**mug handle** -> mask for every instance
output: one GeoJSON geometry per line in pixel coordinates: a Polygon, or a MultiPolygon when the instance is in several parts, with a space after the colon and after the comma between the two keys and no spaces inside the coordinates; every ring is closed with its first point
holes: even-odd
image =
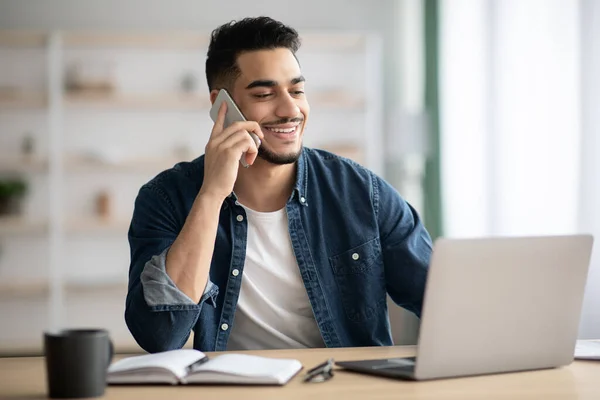
{"type": "Polygon", "coordinates": [[[114,354],[114,346],[112,340],[109,338],[107,338],[108,342],[108,351],[107,364],[107,368],[109,367],[112,361],[114,354]]]}

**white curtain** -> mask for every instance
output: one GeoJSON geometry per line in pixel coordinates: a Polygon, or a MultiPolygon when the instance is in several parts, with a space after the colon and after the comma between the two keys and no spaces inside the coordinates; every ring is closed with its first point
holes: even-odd
{"type": "Polygon", "coordinates": [[[600,338],[600,167],[600,2],[596,0],[583,0],[581,12],[581,35],[582,73],[581,86],[583,102],[582,123],[582,141],[579,222],[580,231],[593,233],[596,241],[586,293],[580,335],[586,338],[600,338]]]}
{"type": "MultiPolygon", "coordinates": [[[[592,135],[599,132],[600,118],[591,110],[600,100],[598,80],[591,70],[600,71],[592,38],[599,37],[598,26],[600,21],[587,14],[593,9],[597,18],[598,4],[595,0],[440,0],[440,129],[443,208],[445,235],[456,237],[499,235],[558,234],[582,232],[600,233],[600,214],[594,209],[600,206],[600,163],[593,158],[600,150],[600,142],[592,135]]],[[[580,337],[600,337],[600,297],[593,293],[600,291],[598,261],[594,261],[586,295],[586,302],[580,337]]]]}

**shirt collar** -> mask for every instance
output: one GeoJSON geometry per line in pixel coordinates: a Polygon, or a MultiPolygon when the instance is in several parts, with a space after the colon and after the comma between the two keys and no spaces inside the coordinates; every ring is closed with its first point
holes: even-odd
{"type": "MultiPolygon", "coordinates": [[[[297,161],[296,176],[296,180],[293,191],[290,197],[290,201],[294,199],[304,206],[308,206],[307,187],[307,181],[308,169],[307,156],[306,154],[308,150],[303,147],[300,155],[297,161]]],[[[233,192],[227,197],[237,201],[237,195],[233,192]]]]}

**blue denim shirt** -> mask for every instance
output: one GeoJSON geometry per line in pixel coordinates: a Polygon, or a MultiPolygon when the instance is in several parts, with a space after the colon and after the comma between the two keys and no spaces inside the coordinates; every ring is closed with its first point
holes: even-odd
{"type": "MultiPolygon", "coordinates": [[[[415,211],[391,185],[367,169],[351,161],[324,151],[304,148],[297,164],[296,184],[286,205],[291,243],[319,330],[327,347],[393,345],[387,310],[386,293],[397,304],[420,316],[431,250],[431,239],[415,211]]],[[[225,351],[235,312],[244,268],[247,237],[247,224],[243,207],[238,204],[233,192],[222,204],[208,284],[199,302],[195,303],[175,286],[163,269],[166,253],[179,234],[203,181],[204,155],[190,162],[182,162],[155,177],[141,188],[137,197],[128,236],[131,250],[131,259],[125,317],[129,329],[140,346],[150,353],[182,348],[194,329],[194,348],[204,351],[225,351]]]]}

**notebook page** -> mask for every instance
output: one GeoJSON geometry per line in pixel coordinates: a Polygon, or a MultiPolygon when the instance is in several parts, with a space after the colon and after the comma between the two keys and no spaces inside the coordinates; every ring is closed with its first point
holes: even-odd
{"type": "Polygon", "coordinates": [[[285,381],[297,373],[302,367],[301,363],[297,360],[291,359],[279,359],[241,354],[224,354],[214,358],[209,362],[198,366],[192,369],[191,374],[197,373],[201,376],[203,372],[215,372],[223,374],[259,378],[271,378],[276,381],[285,381]]]}
{"type": "Polygon", "coordinates": [[[589,341],[583,340],[577,340],[576,345],[575,351],[575,355],[574,355],[576,359],[591,359],[600,360],[600,342],[589,341]]]}
{"type": "Polygon", "coordinates": [[[159,353],[136,356],[125,358],[115,362],[108,369],[108,373],[116,375],[123,372],[130,376],[132,371],[143,369],[155,369],[160,368],[169,370],[180,379],[187,374],[187,367],[197,361],[205,357],[205,354],[199,351],[191,349],[179,349],[159,353]]]}

